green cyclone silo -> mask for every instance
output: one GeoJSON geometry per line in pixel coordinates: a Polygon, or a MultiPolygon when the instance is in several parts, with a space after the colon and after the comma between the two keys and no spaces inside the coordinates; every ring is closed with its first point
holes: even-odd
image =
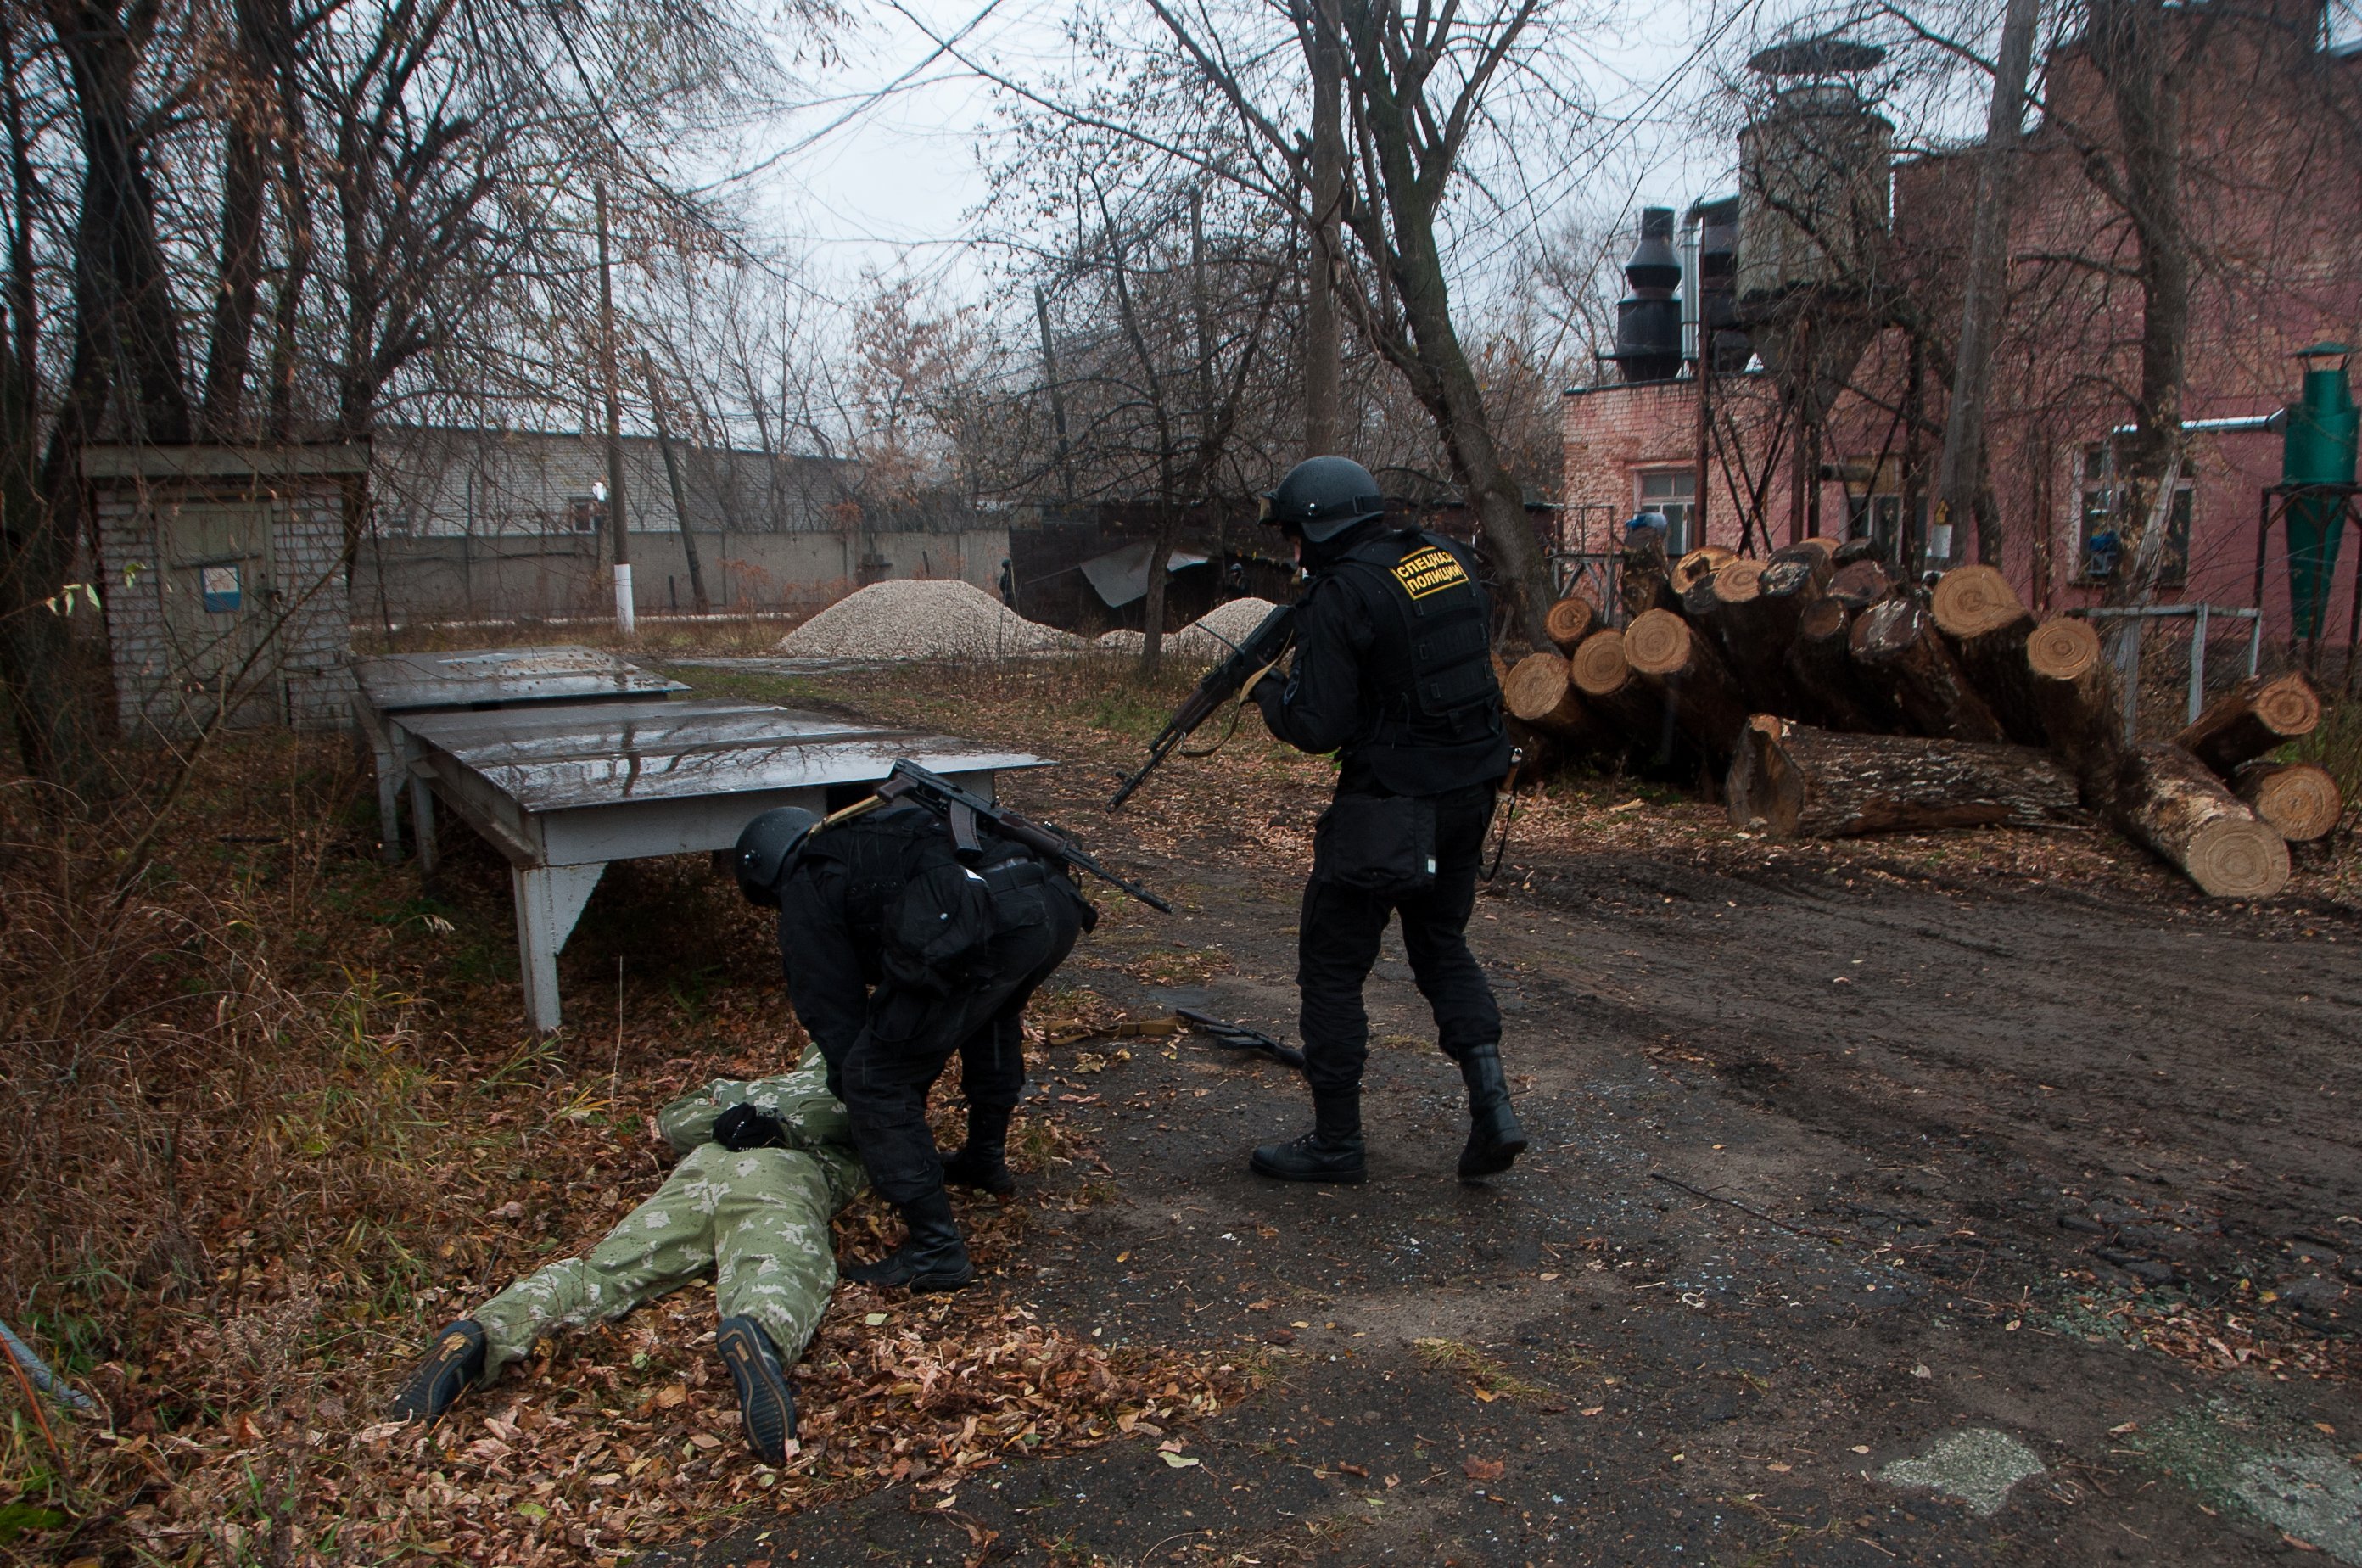
{"type": "MultiPolygon", "coordinates": [[[[2284,436],[2283,484],[2290,487],[2352,487],[2356,472],[2357,412],[2348,381],[2345,358],[2352,350],[2345,345],[2326,341],[2300,351],[2297,357],[2308,361],[2299,402],[2290,409],[2284,436]]],[[[2293,634],[2300,640],[2317,636],[2331,593],[2344,517],[2345,495],[2334,490],[2298,490],[2289,499],[2285,512],[2293,634]]]]}

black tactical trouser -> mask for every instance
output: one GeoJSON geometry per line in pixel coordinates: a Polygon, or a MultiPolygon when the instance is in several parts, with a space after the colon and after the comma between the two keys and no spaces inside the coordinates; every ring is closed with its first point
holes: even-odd
{"type": "Polygon", "coordinates": [[[1496,788],[1489,783],[1436,796],[1436,876],[1428,890],[1398,898],[1362,891],[1323,879],[1318,861],[1304,893],[1299,931],[1300,1031],[1307,1058],[1307,1079],[1316,1097],[1353,1092],[1360,1087],[1367,1055],[1368,1025],[1362,992],[1390,917],[1399,914],[1405,945],[1418,988],[1433,1010],[1441,1051],[1456,1061],[1468,1047],[1499,1042],[1500,1014],[1486,978],[1466,943],[1485,835],[1496,804],[1496,788]]]}
{"type": "Polygon", "coordinates": [[[929,1091],[955,1051],[962,1056],[962,1088],[971,1109],[1007,1110],[1016,1105],[1023,1086],[1021,1014],[1032,995],[1070,954],[1080,931],[1079,900],[1053,882],[997,896],[1018,903],[1021,916],[1037,917],[996,934],[978,970],[985,976],[952,997],[927,996],[885,982],[872,994],[868,1022],[845,1055],[839,1075],[854,1139],[873,1187],[890,1202],[905,1206],[942,1189],[942,1162],[924,1114],[929,1091]]]}

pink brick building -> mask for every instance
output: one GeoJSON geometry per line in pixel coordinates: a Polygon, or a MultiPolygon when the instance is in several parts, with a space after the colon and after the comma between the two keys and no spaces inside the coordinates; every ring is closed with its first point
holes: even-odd
{"type": "MultiPolygon", "coordinates": [[[[2183,414],[2190,451],[2175,512],[2164,599],[2242,607],[2254,602],[2259,501],[2280,476],[2281,437],[2268,429],[2208,428],[2271,414],[2296,398],[2301,369],[2294,351],[2320,340],[2362,341],[2362,53],[2329,45],[2318,0],[2281,0],[2278,11],[2224,11],[2191,59],[2183,128],[2185,207],[2196,258],[2183,414]]],[[[1711,543],[1758,553],[1806,534],[1878,537],[1907,566],[1948,564],[1927,536],[1926,501],[1940,446],[1961,271],[1976,176],[1972,157],[1917,158],[1893,166],[1892,232],[1882,259],[1902,304],[1867,338],[1801,463],[1773,378],[1758,368],[1709,376],[1713,429],[1704,442],[1693,356],[1676,380],[1632,382],[1609,375],[1564,396],[1564,502],[1569,548],[1610,551],[1636,510],[1665,512],[1679,545],[1711,543]]],[[[2011,237],[2010,302],[1989,400],[1989,468],[2003,567],[2030,603],[2049,610],[2100,602],[2106,584],[2088,572],[2087,534],[2106,526],[2111,432],[2129,420],[2138,366],[2141,294],[2122,264],[2135,254],[2123,216],[2085,176],[2079,142],[2110,138],[2107,93],[2078,46],[2049,61],[2047,105],[2021,156],[2011,237]]],[[[2323,643],[2346,644],[2362,542],[2347,530],[2323,643]]],[[[2281,534],[2270,529],[2263,602],[2268,637],[2288,636],[2289,595],[2281,534]]],[[[1963,518],[1949,560],[1978,558],[1963,518]]]]}

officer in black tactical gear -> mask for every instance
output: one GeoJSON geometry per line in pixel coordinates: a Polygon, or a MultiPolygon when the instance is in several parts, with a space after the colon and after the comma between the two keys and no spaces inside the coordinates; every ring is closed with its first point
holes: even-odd
{"type": "Polygon", "coordinates": [[[1286,680],[1261,679],[1253,693],[1273,734],[1305,752],[1336,753],[1341,767],[1333,801],[1319,821],[1299,925],[1300,1025],[1317,1119],[1311,1133],[1255,1150],[1252,1166],[1264,1176],[1300,1181],[1362,1182],[1366,1170],[1358,1102],[1369,1032],[1361,993],[1389,918],[1397,915],[1418,987],[1431,1006],[1442,1051],[1459,1065],[1468,1091],[1472,1126],[1457,1173],[1471,1181],[1507,1170],[1527,1143],[1509,1100],[1498,1051],[1501,1020],[1489,985],[1465,942],[1487,825],[1511,755],[1490,652],[1490,603],[1461,544],[1416,528],[1389,525],[1375,479],[1353,460],[1327,455],[1300,462],[1267,497],[1265,519],[1290,538],[1311,580],[1299,601],[1295,659],[1286,680]]]}
{"type": "Polygon", "coordinates": [[[1033,990],[1055,970],[1097,916],[1065,871],[986,831],[975,854],[963,856],[944,820],[917,805],[897,805],[825,824],[811,812],[781,807],[756,816],[737,841],[736,877],[751,901],[779,910],[778,938],[791,1006],[829,1066],[829,1088],[847,1107],[854,1143],[874,1187],[901,1210],[909,1238],[882,1262],[843,1269],[848,1279],[927,1290],[958,1289],[975,1275],[944,1186],[947,1182],[1001,1194],[1014,1187],[1004,1155],[1009,1123],[1023,1086],[1021,1013],[1033,990]],[[955,1051],[960,1055],[967,1119],[966,1145],[949,1155],[938,1152],[923,1116],[929,1090],[955,1051]]]}

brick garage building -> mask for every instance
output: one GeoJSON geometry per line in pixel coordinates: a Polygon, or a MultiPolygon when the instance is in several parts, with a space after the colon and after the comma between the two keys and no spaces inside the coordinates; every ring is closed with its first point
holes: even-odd
{"type": "MultiPolygon", "coordinates": [[[[2234,9],[2217,1],[2167,13],[2189,60],[2180,143],[2193,271],[2182,414],[2189,445],[2159,598],[2238,607],[2253,602],[2259,499],[2279,478],[2280,439],[2261,424],[2298,395],[2298,349],[2323,339],[2362,341],[2362,253],[2354,230],[2362,198],[2362,56],[2332,35],[2322,6],[2299,0],[2234,9]]],[[[1800,483],[1793,444],[1779,440],[1778,392],[1761,370],[1709,378],[1716,432],[1702,468],[1696,379],[1573,388],[1564,403],[1565,491],[1574,550],[1611,550],[1634,510],[1666,510],[1687,541],[1760,551],[1811,531],[1883,537],[1906,565],[1929,566],[1926,491],[1933,485],[1975,180],[1973,154],[1906,160],[1893,168],[1893,239],[1883,261],[1909,309],[1886,314],[1933,324],[1918,343],[1899,325],[1875,331],[1822,423],[1819,457],[1800,483]]],[[[2091,530],[2107,525],[2114,433],[2133,417],[2126,389],[2137,384],[2143,310],[2126,220],[2085,173],[2084,142],[2113,140],[2107,90],[2080,43],[2049,58],[2045,108],[2018,160],[2010,247],[2010,296],[1988,403],[1989,474],[2001,565],[2032,604],[2051,610],[2099,603],[2106,590],[2083,547],[2091,530]]],[[[2268,636],[2289,636],[2289,592],[2281,533],[2272,528],[2263,601],[2268,636]]],[[[2323,640],[2345,643],[2362,538],[2345,544],[2323,640]]],[[[1949,559],[1976,558],[1976,542],[1960,536],[1949,559]]]]}
{"type": "Polygon", "coordinates": [[[95,446],[83,449],[83,469],[95,505],[118,715],[126,734],[191,734],[216,719],[232,726],[283,725],[304,730],[334,730],[349,723],[351,695],[344,515],[347,491],[368,470],[368,448],[348,445],[245,447],[95,446]]]}

